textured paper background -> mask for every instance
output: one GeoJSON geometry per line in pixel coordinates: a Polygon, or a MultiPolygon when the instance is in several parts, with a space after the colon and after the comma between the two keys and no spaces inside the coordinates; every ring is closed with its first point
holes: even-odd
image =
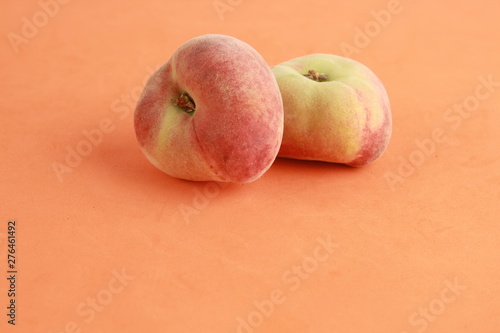
{"type": "Polygon", "coordinates": [[[31,0],[1,3],[0,162],[0,327],[2,332],[170,332],[239,333],[452,332],[494,333],[500,331],[500,229],[499,224],[500,144],[500,4],[497,0],[461,1],[400,0],[352,1],[290,1],[236,0],[130,1],[31,0]],[[178,180],[161,173],[146,161],[135,141],[132,122],[135,103],[146,78],[186,40],[205,33],[227,33],[252,45],[272,65],[308,53],[322,52],[349,56],[369,66],[384,82],[392,104],[394,127],[392,140],[384,156],[370,166],[355,169],[327,164],[279,159],[263,177],[252,184],[224,186],[178,180]],[[16,327],[7,324],[7,220],[17,220],[18,295],[16,327]],[[84,153],[68,158],[70,150],[84,153]],[[85,135],[94,135],[92,144],[85,135]]]}

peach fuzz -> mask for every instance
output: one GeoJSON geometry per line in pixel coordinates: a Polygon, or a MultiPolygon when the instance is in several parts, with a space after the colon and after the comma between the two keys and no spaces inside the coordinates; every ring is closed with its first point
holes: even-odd
{"type": "Polygon", "coordinates": [[[245,183],[258,179],[271,165],[277,156],[283,135],[284,117],[282,100],[277,83],[269,67],[259,53],[246,43],[230,36],[211,34],[193,38],[182,45],[175,51],[170,60],[155,72],[148,81],[138,102],[134,117],[136,136],[142,150],[151,163],[164,172],[174,177],[199,181],[213,181],[245,183]]]}
{"type": "Polygon", "coordinates": [[[392,123],[389,99],[386,90],[376,75],[363,64],[348,58],[327,54],[312,54],[287,61],[272,68],[279,85],[283,100],[285,113],[285,125],[283,141],[278,156],[298,159],[313,160],[345,164],[352,166],[363,166],[376,160],[385,150],[391,137],[392,123]]]}

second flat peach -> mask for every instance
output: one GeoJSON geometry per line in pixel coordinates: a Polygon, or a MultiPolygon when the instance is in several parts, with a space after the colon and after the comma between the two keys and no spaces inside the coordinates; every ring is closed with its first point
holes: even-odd
{"type": "Polygon", "coordinates": [[[329,54],[312,54],[287,61],[272,68],[279,85],[284,105],[285,119],[283,140],[278,156],[297,159],[314,160],[357,166],[361,166],[371,163],[381,156],[388,144],[392,133],[392,122],[389,98],[381,81],[368,67],[352,59],[329,54]]]}

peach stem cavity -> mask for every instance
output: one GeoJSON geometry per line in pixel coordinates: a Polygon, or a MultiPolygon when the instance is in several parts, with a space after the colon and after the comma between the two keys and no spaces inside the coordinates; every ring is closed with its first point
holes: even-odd
{"type": "Polygon", "coordinates": [[[322,82],[327,81],[328,77],[327,74],[323,73],[319,73],[315,70],[309,70],[308,73],[303,75],[304,76],[314,81],[318,82],[322,82]]]}
{"type": "Polygon", "coordinates": [[[188,113],[192,113],[196,110],[196,106],[194,101],[188,93],[184,92],[176,99],[172,99],[173,104],[178,106],[188,113]]]}

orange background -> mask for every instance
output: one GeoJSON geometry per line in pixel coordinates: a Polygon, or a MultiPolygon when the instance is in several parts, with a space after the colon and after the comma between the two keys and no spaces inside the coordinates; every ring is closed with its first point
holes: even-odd
{"type": "Polygon", "coordinates": [[[500,331],[500,242],[499,211],[500,5],[497,0],[461,1],[401,0],[347,1],[190,0],[176,1],[73,1],[55,6],[53,0],[1,2],[0,165],[0,304],[1,332],[72,332],[259,332],[322,333],[343,332],[462,332],[491,333],[500,331]],[[222,186],[178,180],[155,169],[141,153],[133,133],[133,108],[146,78],[186,40],[205,33],[225,33],[251,44],[272,65],[306,54],[318,52],[350,56],[371,68],[385,84],[392,104],[394,133],[386,153],[372,165],[357,169],[322,163],[278,159],[264,176],[251,184],[222,186]],[[7,220],[17,220],[17,326],[7,325],[7,220]],[[68,149],[81,149],[86,155],[67,164],[68,149]],[[213,4],[226,4],[226,12],[218,13],[213,4]],[[88,134],[93,132],[95,144],[89,146],[88,134]]]}

